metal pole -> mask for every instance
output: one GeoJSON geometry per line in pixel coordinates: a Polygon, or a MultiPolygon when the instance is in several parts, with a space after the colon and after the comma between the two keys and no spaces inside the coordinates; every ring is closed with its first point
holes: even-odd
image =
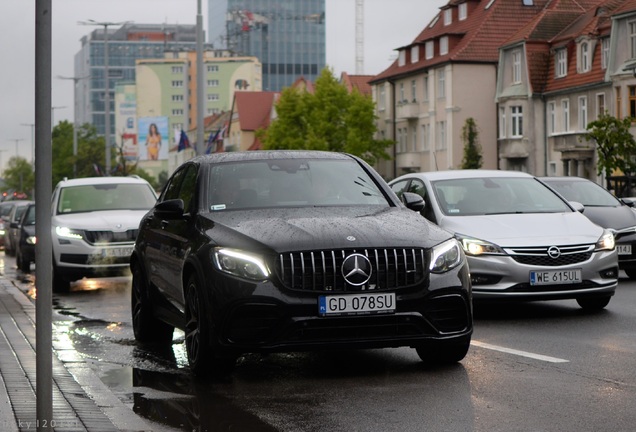
{"type": "Polygon", "coordinates": [[[196,35],[196,50],[197,64],[196,66],[197,78],[196,82],[197,86],[197,117],[196,121],[197,131],[196,155],[200,155],[205,153],[204,142],[204,82],[203,45],[203,36],[202,9],[201,0],[197,0],[196,35]]]}
{"type": "Polygon", "coordinates": [[[104,26],[104,58],[105,80],[105,95],[104,99],[105,105],[105,150],[106,154],[105,161],[105,171],[106,175],[110,175],[111,167],[110,122],[110,95],[109,72],[109,63],[108,40],[108,22],[104,26]]]}
{"type": "Polygon", "coordinates": [[[45,204],[51,202],[52,180],[52,100],[51,93],[52,61],[52,0],[36,0],[35,47],[35,137],[38,156],[35,160],[35,197],[38,204],[36,208],[36,235],[37,239],[36,250],[36,291],[36,406],[37,428],[39,432],[50,431],[53,418],[52,391],[52,251],[50,206],[45,204]]]}

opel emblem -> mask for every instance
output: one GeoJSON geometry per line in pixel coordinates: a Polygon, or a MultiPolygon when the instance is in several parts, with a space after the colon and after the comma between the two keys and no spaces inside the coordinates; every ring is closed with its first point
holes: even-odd
{"type": "Polygon", "coordinates": [[[550,246],[552,247],[549,247],[547,252],[549,257],[553,258],[551,259],[556,259],[560,257],[561,256],[561,252],[558,247],[554,246],[550,246]]]}
{"type": "Polygon", "coordinates": [[[371,277],[372,271],[371,263],[365,255],[357,254],[352,254],[345,258],[342,265],[342,274],[346,282],[354,286],[361,286],[367,283],[371,277]]]}

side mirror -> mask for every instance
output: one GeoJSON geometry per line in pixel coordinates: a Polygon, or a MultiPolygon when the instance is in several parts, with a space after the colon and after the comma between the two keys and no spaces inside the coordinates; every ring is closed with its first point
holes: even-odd
{"type": "Polygon", "coordinates": [[[404,192],[402,195],[402,200],[405,206],[411,210],[419,212],[423,210],[425,206],[425,202],[423,198],[419,195],[411,192],[404,192]]]}
{"type": "Polygon", "coordinates": [[[575,201],[568,201],[569,204],[578,212],[583,213],[585,208],[584,205],[579,202],[575,201]]]}
{"type": "Polygon", "coordinates": [[[164,219],[177,219],[183,217],[184,213],[184,204],[183,200],[179,199],[172,199],[158,203],[154,208],[154,214],[158,217],[164,219]]]}
{"type": "Polygon", "coordinates": [[[636,206],[636,198],[632,197],[627,197],[623,198],[620,198],[620,201],[624,204],[632,208],[636,206]]]}

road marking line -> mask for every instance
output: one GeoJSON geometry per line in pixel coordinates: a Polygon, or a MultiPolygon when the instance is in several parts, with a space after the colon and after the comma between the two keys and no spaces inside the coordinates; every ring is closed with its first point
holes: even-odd
{"type": "Polygon", "coordinates": [[[565,363],[570,361],[568,360],[562,359],[528,352],[512,349],[472,340],[471,343],[472,345],[483,348],[497,351],[511,354],[525,357],[539,360],[554,363],[565,363]]]}

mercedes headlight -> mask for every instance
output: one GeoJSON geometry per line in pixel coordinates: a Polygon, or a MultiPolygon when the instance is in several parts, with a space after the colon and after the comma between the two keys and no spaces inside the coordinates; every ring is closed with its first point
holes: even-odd
{"type": "Polygon", "coordinates": [[[614,232],[608,229],[605,229],[602,236],[600,237],[595,246],[595,251],[612,250],[615,248],[615,241],[614,232]]]}
{"type": "Polygon", "coordinates": [[[255,281],[263,281],[269,277],[270,273],[264,260],[261,256],[240,250],[218,247],[212,250],[212,259],[217,269],[222,272],[235,276],[255,281]]]}
{"type": "Polygon", "coordinates": [[[444,273],[462,264],[463,256],[461,249],[457,240],[453,238],[432,248],[432,254],[429,269],[432,273],[444,273]]]}
{"type": "Polygon", "coordinates": [[[504,255],[505,253],[502,248],[497,245],[493,243],[478,239],[470,237],[464,236],[459,234],[455,236],[461,243],[462,247],[465,253],[472,256],[478,256],[487,254],[490,255],[504,255]]]}

